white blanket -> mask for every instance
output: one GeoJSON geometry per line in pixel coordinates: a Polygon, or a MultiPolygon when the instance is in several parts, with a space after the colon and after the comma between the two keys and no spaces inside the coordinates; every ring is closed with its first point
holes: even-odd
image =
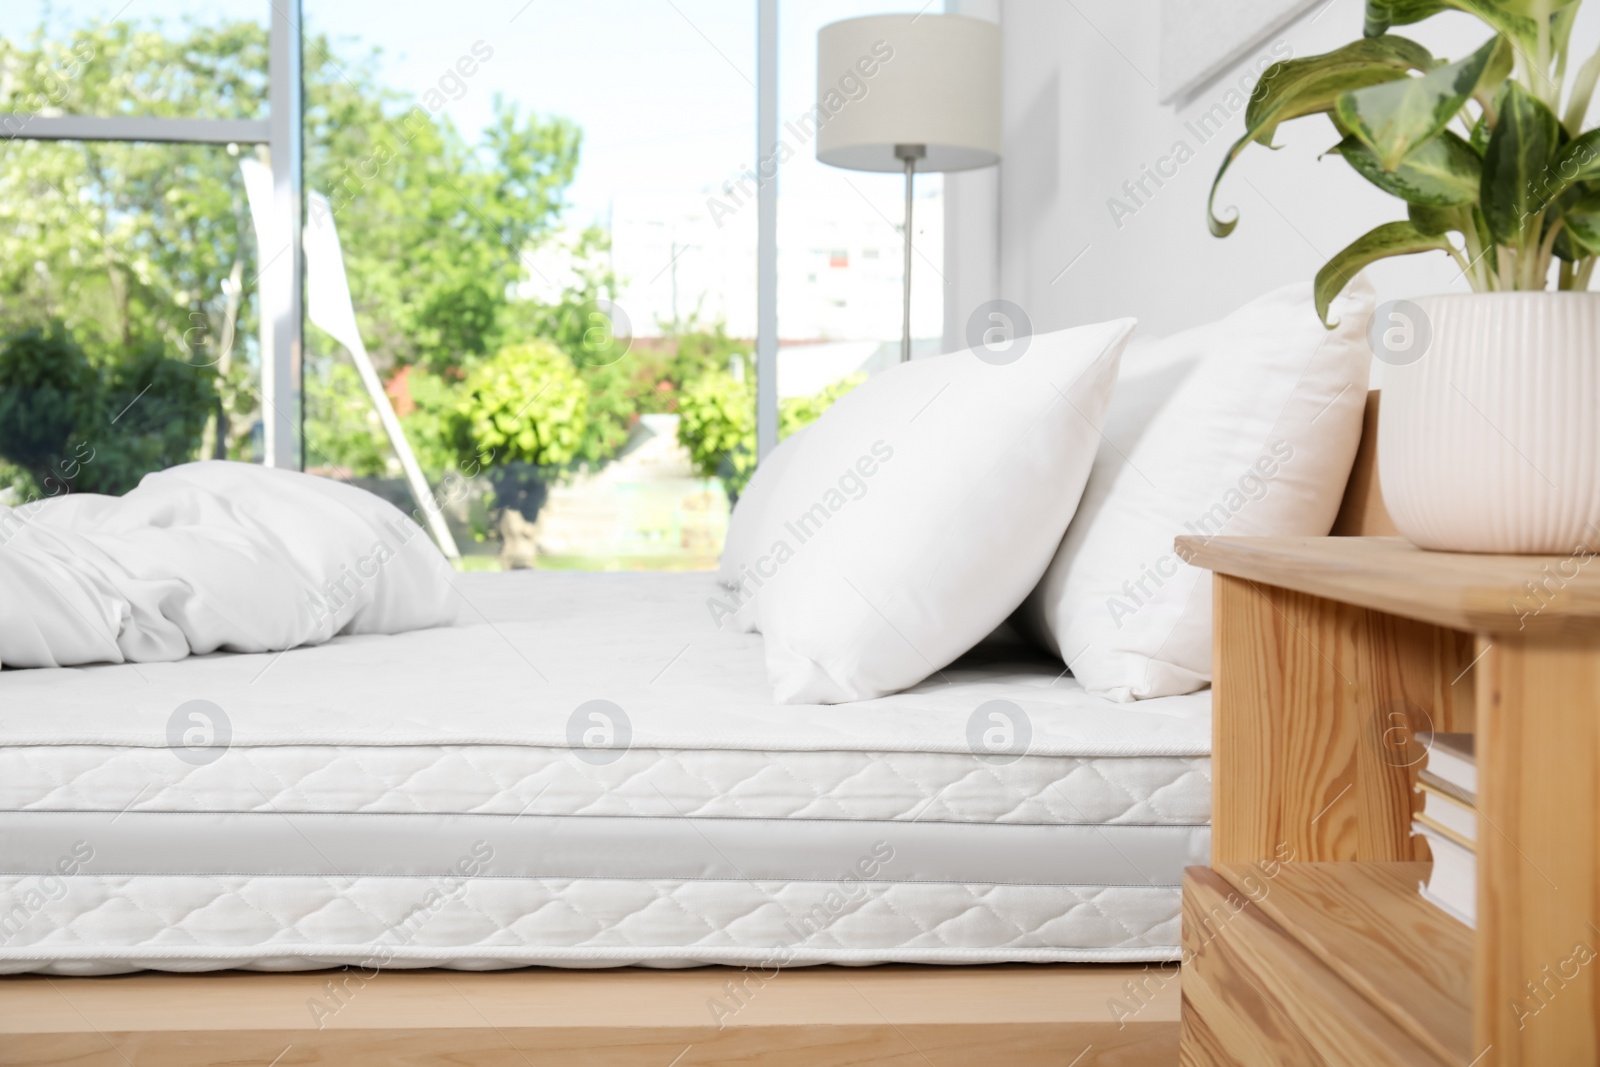
{"type": "Polygon", "coordinates": [[[326,641],[337,634],[398,632],[452,623],[458,610],[451,567],[421,529],[394,506],[356,487],[309,475],[239,463],[212,461],[185,465],[149,475],[125,497],[74,495],[0,510],[0,667],[49,667],[99,663],[166,661],[214,651],[269,652],[326,641]]]}

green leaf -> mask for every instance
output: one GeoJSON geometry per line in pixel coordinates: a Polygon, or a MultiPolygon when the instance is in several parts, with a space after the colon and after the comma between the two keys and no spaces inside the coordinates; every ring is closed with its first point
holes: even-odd
{"type": "Polygon", "coordinates": [[[1421,21],[1433,15],[1450,9],[1451,5],[1440,0],[1367,0],[1363,31],[1368,38],[1384,35],[1393,25],[1406,25],[1421,21]]]}
{"type": "Polygon", "coordinates": [[[1550,168],[1559,145],[1560,125],[1555,113],[1515,82],[1507,82],[1496,101],[1499,118],[1485,152],[1479,201],[1494,241],[1503,244],[1516,243],[1531,219],[1539,215],[1561,192],[1552,187],[1553,173],[1550,168]]]}
{"type": "Polygon", "coordinates": [[[1444,234],[1426,234],[1410,221],[1397,221],[1380,225],[1362,236],[1333,256],[1317,273],[1314,284],[1314,292],[1317,314],[1327,326],[1328,308],[1350,280],[1369,264],[1388,257],[1438,250],[1448,252],[1452,248],[1444,234]]]}
{"type": "MultiPolygon", "coordinates": [[[[1526,55],[1537,51],[1538,23],[1529,15],[1533,4],[1490,0],[1367,0],[1363,33],[1369,38],[1385,34],[1393,26],[1414,24],[1446,10],[1457,10],[1472,14],[1510,40],[1526,55]]],[[[1551,11],[1571,5],[1575,0],[1557,0],[1548,6],[1551,11]]]]}
{"type": "Polygon", "coordinates": [[[1502,36],[1499,40],[1499,47],[1495,48],[1473,91],[1473,98],[1478,101],[1485,114],[1489,113],[1493,98],[1503,83],[1514,74],[1517,55],[1517,49],[1510,38],[1502,36]]]}
{"type": "Polygon", "coordinates": [[[1551,167],[1553,181],[1562,191],[1576,183],[1600,178],[1600,129],[1593,129],[1569,141],[1560,151],[1551,167]]]}
{"type": "Polygon", "coordinates": [[[1476,0],[1481,5],[1510,16],[1533,18],[1542,10],[1552,15],[1563,9],[1577,5],[1580,0],[1476,0]]]}
{"type": "Polygon", "coordinates": [[[1566,209],[1563,215],[1565,222],[1563,234],[1557,236],[1557,244],[1561,243],[1561,237],[1566,236],[1572,244],[1577,246],[1579,256],[1590,256],[1600,254],[1600,191],[1587,191],[1577,202],[1566,209]]]}
{"type": "Polygon", "coordinates": [[[1469,139],[1469,143],[1474,150],[1481,158],[1486,150],[1489,138],[1492,132],[1492,128],[1487,119],[1486,115],[1480,115],[1472,127],[1469,139]]]}
{"type": "Polygon", "coordinates": [[[1424,234],[1435,235],[1443,234],[1460,228],[1459,213],[1453,209],[1433,207],[1412,202],[1408,207],[1408,215],[1410,220],[1417,229],[1424,234]]]}
{"type": "Polygon", "coordinates": [[[1421,44],[1399,36],[1389,36],[1376,39],[1355,41],[1332,52],[1274,63],[1263,73],[1246,107],[1246,125],[1263,144],[1271,141],[1277,125],[1292,118],[1329,110],[1342,91],[1398,79],[1411,70],[1428,71],[1440,64],[1421,44]]]}
{"type": "Polygon", "coordinates": [[[1409,152],[1436,135],[1454,118],[1479,85],[1492,60],[1500,50],[1510,48],[1496,36],[1465,59],[1428,72],[1418,77],[1391,81],[1346,92],[1336,102],[1335,113],[1342,126],[1374,150],[1384,170],[1394,171],[1409,152]]]}
{"type": "Polygon", "coordinates": [[[1215,198],[1220,181],[1233,162],[1248,145],[1255,142],[1270,145],[1278,125],[1295,118],[1330,111],[1341,94],[1349,90],[1405,77],[1409,70],[1430,70],[1436,63],[1426,48],[1398,35],[1354,42],[1329,53],[1274,63],[1263,74],[1246,107],[1246,133],[1231,147],[1215,177],[1208,202],[1208,223],[1213,234],[1224,238],[1237,226],[1237,218],[1224,221],[1215,214],[1215,198]]]}
{"type": "Polygon", "coordinates": [[[1370,148],[1352,135],[1331,151],[1341,156],[1360,174],[1382,190],[1411,204],[1444,207],[1476,202],[1481,180],[1481,161],[1468,143],[1447,130],[1418,147],[1393,171],[1385,170],[1370,148]]]}

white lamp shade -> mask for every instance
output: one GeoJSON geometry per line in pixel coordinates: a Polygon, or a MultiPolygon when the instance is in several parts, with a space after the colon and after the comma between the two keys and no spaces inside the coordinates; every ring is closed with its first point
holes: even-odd
{"type": "Polygon", "coordinates": [[[846,169],[902,172],[906,163],[895,155],[896,145],[925,145],[926,157],[916,161],[917,171],[958,171],[993,165],[1001,158],[1001,33],[998,24],[966,16],[895,14],[846,19],[821,28],[818,39],[818,160],[846,169]]]}

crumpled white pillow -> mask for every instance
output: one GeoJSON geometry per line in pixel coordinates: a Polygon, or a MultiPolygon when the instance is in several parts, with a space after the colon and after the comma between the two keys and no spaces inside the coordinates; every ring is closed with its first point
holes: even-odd
{"type": "Polygon", "coordinates": [[[912,686],[971,648],[1009,615],[1038,580],[1063,535],[1090,469],[1122,348],[1135,323],[1125,319],[1032,337],[1016,361],[998,366],[967,351],[900,364],[872,378],[841,399],[810,427],[766,504],[757,543],[765,547],[748,568],[760,582],[745,610],[757,611],[777,703],[831,703],[872,698],[912,686]]]}
{"type": "Polygon", "coordinates": [[[100,662],[165,661],[213,651],[266,652],[323,642],[339,633],[391,633],[452,623],[458,610],[451,567],[420,527],[389,503],[359,488],[312,475],[232,462],[206,461],[152,473],[124,497],[81,494],[0,509],[0,664],[9,667],[65,666],[100,662]]]}
{"type": "Polygon", "coordinates": [[[1374,291],[1363,275],[1349,286],[1329,311],[1338,327],[1325,330],[1313,307],[1311,283],[1297,283],[1271,292],[1215,322],[1157,340],[1136,339],[1127,349],[1100,450],[1079,508],[1045,576],[1019,613],[1022,626],[1060,654],[1088,692],[1121,701],[1188,693],[1206,686],[1212,675],[1212,575],[1178,560],[1173,543],[1176,535],[1317,536],[1328,534],[1340,505],[1361,432],[1371,356],[1364,334],[1374,306],[1374,291]]]}

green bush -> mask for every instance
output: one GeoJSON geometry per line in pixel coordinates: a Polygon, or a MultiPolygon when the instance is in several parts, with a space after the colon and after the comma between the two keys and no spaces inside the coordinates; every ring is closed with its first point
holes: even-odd
{"type": "Polygon", "coordinates": [[[356,477],[382,477],[390,472],[391,448],[376,411],[356,368],[340,356],[312,361],[304,380],[306,450],[305,463],[307,467],[327,466],[348,469],[356,477]]]}
{"type": "Polygon", "coordinates": [[[697,470],[706,477],[721,477],[731,499],[742,491],[755,467],[755,390],[749,381],[737,379],[724,371],[712,371],[701,376],[686,387],[679,401],[678,441],[688,450],[697,470]]]}
{"type": "MultiPolygon", "coordinates": [[[[756,466],[755,389],[749,380],[738,379],[726,372],[708,372],[686,387],[679,403],[679,438],[703,476],[721,478],[731,499],[738,499],[756,466]]],[[[832,404],[864,381],[866,375],[857,373],[837,381],[811,396],[784,398],[779,403],[779,440],[816,421],[832,404]]]]}
{"type": "Polygon", "coordinates": [[[41,484],[54,473],[54,465],[73,453],[77,435],[102,425],[104,397],[99,374],[82,349],[59,324],[47,330],[30,329],[7,338],[0,346],[0,456],[41,484]]]}
{"type": "Polygon", "coordinates": [[[702,324],[694,314],[685,320],[666,325],[665,335],[673,341],[674,346],[665,375],[682,387],[706,374],[727,373],[733,365],[740,367],[745,377],[752,377],[755,370],[751,341],[729,337],[724,323],[718,322],[708,327],[702,324]]]}
{"type": "Polygon", "coordinates": [[[444,472],[455,468],[464,458],[457,455],[451,436],[450,424],[456,399],[455,389],[460,383],[453,383],[442,376],[413,366],[405,380],[406,387],[415,408],[401,419],[402,428],[422,468],[434,480],[444,472]]]}
{"type": "Polygon", "coordinates": [[[458,456],[482,456],[484,466],[526,463],[541,466],[563,466],[577,458],[587,422],[587,391],[567,356],[551,342],[536,341],[508,346],[470,368],[447,415],[447,432],[458,456]]]}
{"type": "Polygon", "coordinates": [[[587,390],[588,421],[579,450],[579,459],[598,466],[612,459],[625,443],[640,414],[672,412],[678,401],[678,384],[667,376],[667,359],[659,353],[634,350],[615,363],[603,365],[579,365],[577,371],[587,390]]]}
{"type": "Polygon", "coordinates": [[[819,419],[835,402],[864,382],[866,378],[865,373],[856,373],[833,382],[817,393],[807,396],[780,399],[779,412],[779,432],[780,440],[819,419]]]}
{"type": "Polygon", "coordinates": [[[212,415],[217,401],[216,372],[212,366],[196,366],[168,355],[159,341],[138,346],[103,369],[104,408],[110,421],[102,435],[85,426],[79,435],[97,450],[95,462],[87,464],[77,487],[82,491],[121,494],[136,486],[145,474],[195,460],[207,419],[212,415]]]}
{"type": "Polygon", "coordinates": [[[149,343],[109,357],[98,367],[66,331],[58,327],[25,330],[0,342],[0,461],[25,473],[32,483],[54,494],[56,485],[75,491],[120,494],[134,487],[145,474],[194,459],[217,396],[215,371],[168,356],[159,343],[149,343]]]}

